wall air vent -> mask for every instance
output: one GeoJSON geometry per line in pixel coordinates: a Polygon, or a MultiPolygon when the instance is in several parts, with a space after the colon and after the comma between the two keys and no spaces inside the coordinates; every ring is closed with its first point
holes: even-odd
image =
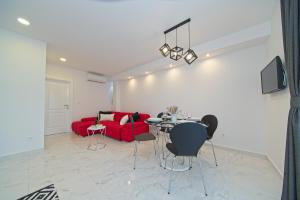
{"type": "Polygon", "coordinates": [[[101,83],[105,83],[107,82],[107,78],[103,75],[98,73],[90,72],[88,72],[87,75],[87,80],[91,82],[95,82],[99,83],[103,84],[101,83]]]}

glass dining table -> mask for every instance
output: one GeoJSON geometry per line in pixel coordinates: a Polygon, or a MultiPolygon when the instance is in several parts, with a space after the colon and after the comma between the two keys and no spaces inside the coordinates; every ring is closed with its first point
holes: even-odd
{"type": "Polygon", "coordinates": [[[173,168],[173,169],[169,166],[168,165],[168,158],[170,157],[171,153],[167,153],[165,152],[166,148],[166,143],[171,142],[170,137],[170,132],[172,128],[178,124],[185,123],[189,123],[189,122],[201,124],[203,126],[207,128],[208,126],[202,122],[199,118],[195,118],[179,119],[175,121],[171,121],[171,117],[167,117],[168,118],[150,118],[144,122],[150,126],[151,128],[152,126],[152,131],[157,134],[157,138],[156,142],[158,146],[161,145],[158,152],[157,156],[158,156],[160,166],[166,169],[174,171],[186,171],[190,169],[190,166],[185,162],[185,158],[182,158],[182,160],[177,167],[173,168]]]}

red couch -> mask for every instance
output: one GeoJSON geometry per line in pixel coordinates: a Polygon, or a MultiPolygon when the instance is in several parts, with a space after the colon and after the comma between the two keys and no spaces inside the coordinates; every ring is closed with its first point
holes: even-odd
{"type": "MultiPolygon", "coordinates": [[[[126,141],[128,142],[133,141],[133,139],[131,123],[127,123],[123,125],[120,125],[120,121],[124,115],[131,115],[134,113],[120,112],[112,112],[115,114],[114,117],[114,121],[101,121],[100,119],[100,124],[102,124],[106,126],[106,135],[115,139],[122,141],[126,141]]],[[[76,121],[71,124],[73,132],[79,135],[83,136],[87,136],[87,128],[91,125],[95,124],[96,118],[97,117],[90,117],[86,118],[82,118],[80,121],[76,121]]],[[[146,114],[139,113],[139,119],[135,122],[134,123],[134,135],[136,135],[150,131],[149,130],[149,125],[147,125],[144,121],[150,117],[150,115],[146,114]]]]}

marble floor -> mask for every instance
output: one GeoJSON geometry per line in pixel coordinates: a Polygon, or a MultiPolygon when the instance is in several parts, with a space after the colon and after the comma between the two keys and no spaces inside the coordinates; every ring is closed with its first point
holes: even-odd
{"type": "Polygon", "coordinates": [[[53,183],[56,187],[61,200],[113,200],[120,199],[125,200],[129,199],[150,200],[197,200],[201,199],[216,200],[273,200],[280,199],[281,184],[282,180],[269,162],[264,158],[234,151],[216,148],[216,152],[219,164],[218,168],[214,165],[213,156],[210,146],[204,146],[192,169],[186,172],[171,172],[160,167],[154,153],[152,143],[141,143],[138,150],[137,169],[133,171],[133,143],[120,142],[109,138],[103,139],[107,144],[106,148],[98,151],[90,151],[86,149],[89,141],[87,137],[83,138],[71,133],[48,136],[45,139],[45,149],[11,156],[0,159],[0,200],[14,200],[26,194],[53,183]],[[200,158],[208,191],[208,197],[204,196],[198,162],[200,158]],[[172,186],[172,193],[168,195],[167,190],[170,173],[175,173],[175,179],[172,186]]]}

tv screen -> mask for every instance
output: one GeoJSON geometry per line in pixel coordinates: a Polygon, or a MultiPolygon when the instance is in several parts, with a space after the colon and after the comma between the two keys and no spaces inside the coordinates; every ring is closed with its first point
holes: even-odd
{"type": "Polygon", "coordinates": [[[281,60],[279,56],[276,56],[261,72],[261,79],[262,93],[265,94],[266,94],[278,91],[284,89],[286,86],[286,81],[285,74],[281,60]]]}

